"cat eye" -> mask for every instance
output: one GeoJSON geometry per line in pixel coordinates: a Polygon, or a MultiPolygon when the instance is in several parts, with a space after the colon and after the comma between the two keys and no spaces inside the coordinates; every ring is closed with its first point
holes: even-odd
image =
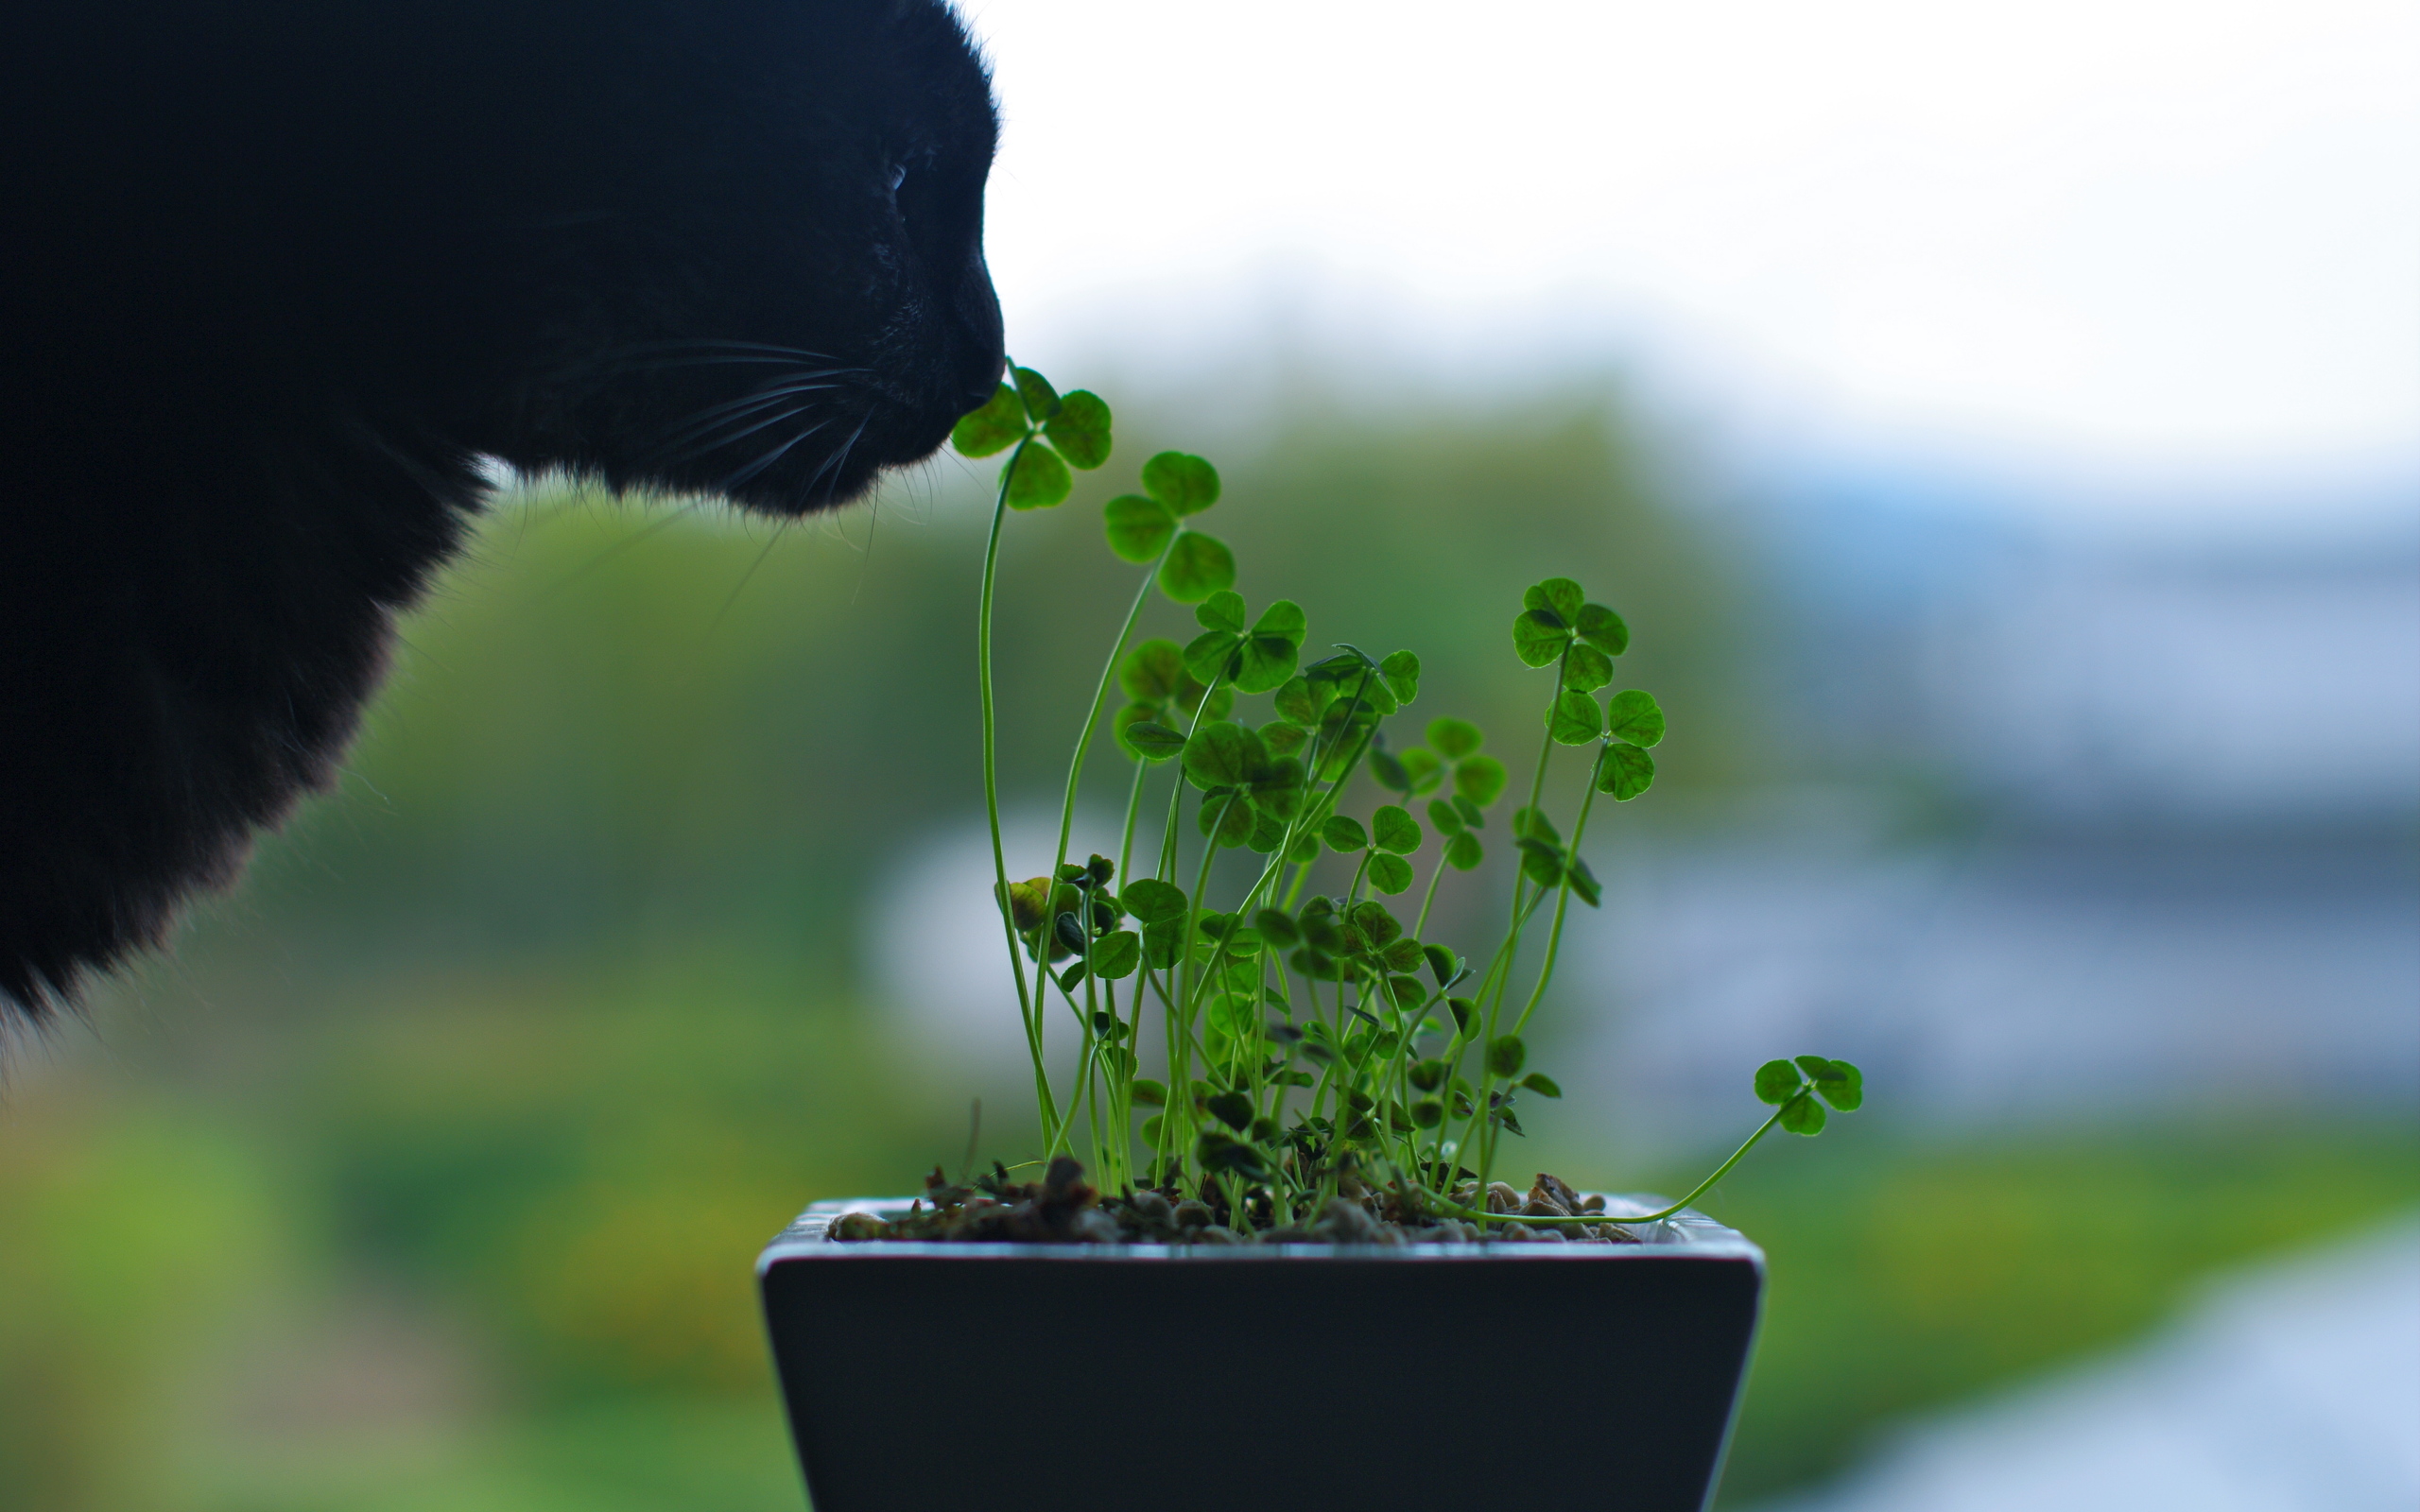
{"type": "Polygon", "coordinates": [[[892,165],[890,175],[888,188],[890,193],[895,194],[903,184],[907,176],[907,169],[904,163],[892,165]]]}

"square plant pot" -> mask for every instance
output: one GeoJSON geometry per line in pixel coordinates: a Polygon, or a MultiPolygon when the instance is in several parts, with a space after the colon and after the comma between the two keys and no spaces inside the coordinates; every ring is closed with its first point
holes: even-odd
{"type": "MultiPolygon", "coordinates": [[[[844,1212],[904,1213],[906,1198],[816,1203],[761,1253],[757,1274],[787,1414],[816,1512],[917,1512],[928,1508],[1272,1512],[1546,1505],[1647,1512],[1701,1512],[1718,1477],[1759,1314],[1765,1257],[1741,1235],[1694,1212],[1632,1229],[1643,1243],[1258,1246],[828,1242],[825,1230],[844,1212]]],[[[1653,1211],[1649,1198],[1609,1197],[1609,1216],[1653,1211]]]]}

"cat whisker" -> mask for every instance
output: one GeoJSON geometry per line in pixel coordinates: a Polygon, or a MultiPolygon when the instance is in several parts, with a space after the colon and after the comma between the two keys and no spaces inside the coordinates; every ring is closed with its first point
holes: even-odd
{"type": "Polygon", "coordinates": [[[676,423],[684,425],[728,410],[743,408],[753,403],[793,392],[838,387],[837,384],[818,381],[822,374],[776,374],[745,393],[699,409],[676,423]]]}
{"type": "Polygon", "coordinates": [[[717,492],[725,492],[743,484],[778,461],[786,452],[829,425],[829,420],[818,422],[769,452],[746,468],[725,479],[717,486],[717,492]]]}
{"type": "Polygon", "coordinates": [[[683,420],[676,430],[665,439],[658,455],[698,440],[722,426],[756,411],[780,404],[803,394],[825,390],[838,386],[821,384],[781,385],[770,389],[712,406],[683,420]]]}
{"type": "Polygon", "coordinates": [[[845,467],[846,458],[873,417],[871,408],[861,419],[848,439],[808,480],[807,489],[811,490],[817,478],[822,477],[826,471],[830,470],[830,482],[826,485],[824,502],[827,507],[832,504],[834,495],[845,467]]]}
{"type": "Polygon", "coordinates": [[[705,635],[709,640],[736,604],[749,583],[765,563],[793,521],[785,519],[775,528],[755,559],[733,589],[706,628],[705,635]]]}
{"type": "Polygon", "coordinates": [[[676,466],[720,450],[769,427],[809,412],[816,407],[812,404],[794,407],[755,421],[729,434],[719,435],[666,460],[665,466],[676,466]]]}
{"type": "Polygon", "coordinates": [[[776,353],[809,360],[832,361],[831,354],[780,344],[733,338],[667,338],[659,340],[634,343],[617,350],[624,352],[679,351],[683,350],[702,351],[721,350],[776,353]]]}
{"type": "Polygon", "coordinates": [[[623,537],[601,549],[584,562],[539,590],[531,603],[544,604],[585,578],[607,562],[626,551],[665,532],[700,507],[704,500],[692,499],[638,530],[623,537]]]}
{"type": "MultiPolygon", "coordinates": [[[[622,372],[645,372],[689,367],[718,367],[751,365],[794,365],[797,359],[778,354],[725,354],[717,355],[653,358],[642,361],[616,360],[611,364],[612,370],[622,372]]],[[[862,368],[848,367],[818,369],[815,376],[840,376],[865,373],[870,370],[862,368]]]]}

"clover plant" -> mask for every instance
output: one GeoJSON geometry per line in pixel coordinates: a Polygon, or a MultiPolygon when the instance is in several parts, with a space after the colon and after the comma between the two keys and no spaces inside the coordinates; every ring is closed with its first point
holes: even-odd
{"type": "MultiPolygon", "coordinates": [[[[1542,739],[1515,773],[1478,724],[1448,714],[1412,725],[1423,668],[1414,651],[1313,645],[1305,608],[1284,599],[1255,605],[1240,592],[1235,554],[1201,522],[1222,495],[1218,471],[1201,456],[1163,451],[1104,509],[1108,548],[1143,571],[1082,720],[1063,786],[1056,853],[1041,874],[1013,881],[999,825],[993,626],[1001,532],[1010,515],[1062,505],[1078,471],[1101,468],[1112,452],[1110,406],[1087,390],[1060,395],[1038,371],[1016,367],[990,402],[957,423],[955,448],[971,458],[1005,454],[982,570],[978,639],[983,773],[1002,934],[1031,1060],[1047,1160],[1083,1151],[1102,1189],[1215,1196],[1236,1228],[1287,1228],[1342,1191],[1390,1191],[1398,1211],[1482,1223],[1512,1221],[1485,1198],[1504,1137],[1522,1135],[1521,1100],[1563,1095],[1553,1077],[1531,1065],[1526,1036],[1552,981],[1571,903],[1599,907],[1601,886],[1580,852],[1601,800],[1632,802],[1652,787],[1667,715],[1648,692],[1611,688],[1631,633],[1621,616],[1564,576],[1532,585],[1511,620],[1511,652],[1540,678],[1542,739]],[[1426,930],[1440,887],[1480,868],[1493,850],[1514,867],[1506,928],[1493,950],[1466,954],[1426,930]],[[1104,713],[1128,769],[1117,856],[1070,857],[1067,847],[1080,790],[1104,713]],[[1192,608],[1200,632],[1185,643],[1135,637],[1152,593],[1192,608]],[[1070,1075],[1055,1083],[1045,1055],[1045,1017],[1070,1015],[1080,1045],[1070,1075]],[[1260,858],[1241,890],[1212,897],[1213,861],[1233,849],[1260,858]],[[1558,751],[1577,756],[1567,840],[1554,816],[1558,751]],[[1323,852],[1348,879],[1334,893],[1305,890],[1323,852]],[[1167,1062],[1145,1067],[1138,1054],[1147,1020],[1160,1027],[1167,1062]],[[1543,915],[1546,938],[1534,966],[1521,953],[1543,915]]],[[[1761,1066],[1752,1085],[1772,1112],[1729,1160],[1656,1220],[1695,1200],[1775,1126],[1807,1137],[1861,1103],[1861,1074],[1848,1062],[1804,1055],[1761,1066]]],[[[1583,1222],[1525,1213],[1521,1223],[1583,1222]]]]}

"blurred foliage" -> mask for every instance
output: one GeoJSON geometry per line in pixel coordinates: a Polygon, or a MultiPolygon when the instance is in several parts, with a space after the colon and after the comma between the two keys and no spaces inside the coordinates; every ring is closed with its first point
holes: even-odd
{"type": "Polygon", "coordinates": [[[811,984],[704,960],[662,963],[655,976],[415,975],[359,985],[338,1011],[273,1039],[205,1044],[196,1026],[159,1025],[164,1061],[191,1056],[204,1070],[85,1057],[18,1091],[0,1121],[0,1505],[79,1508],[781,1505],[795,1493],[754,1305],[749,1257],[812,1195],[893,1188],[963,1136],[962,1111],[925,1121],[853,1005],[816,1000],[811,984]]]}
{"type": "MultiPolygon", "coordinates": [[[[811,1197],[898,1189],[964,1147],[966,1115],[906,1066],[855,959],[894,854],[978,811],[971,642],[985,470],[941,462],[838,523],[734,525],[715,505],[623,505],[549,485],[501,503],[468,560],[415,619],[342,787],[264,847],[247,885],[43,1054],[19,1062],[0,1102],[0,1505],[53,1512],[447,1512],[796,1507],[800,1501],[750,1289],[754,1249],[811,1197]]],[[[2113,1139],[1926,1150],[1863,1130],[1808,1150],[1761,1151],[1718,1202],[1773,1253],[1774,1304],[1735,1460],[1734,1491],[1784,1486],[1839,1462],[1869,1424],[2143,1328],[2204,1268],[2411,1200],[2411,1165],[2329,1130],[2142,1146],[2113,1139]],[[2286,1193],[2316,1201],[2308,1219],[2251,1224],[2212,1215],[2286,1193]]],[[[1255,600],[1302,590],[1293,562],[1344,559],[1311,638],[1418,648],[1426,665],[1421,710],[1517,728],[1530,689],[1505,674],[1504,606],[1548,573],[1596,584],[1640,634],[1620,681],[1654,690],[1680,730],[1657,787],[1718,810],[1766,774],[1743,694],[1753,605],[1602,395],[1514,409],[1350,413],[1304,403],[1262,451],[1216,454],[1230,490],[1224,520],[1255,600]]],[[[1098,544],[1098,504],[1157,447],[1203,443],[1163,417],[1122,416],[1121,457],[1068,507],[1011,531],[1003,616],[1003,759],[1012,790],[1047,792],[1108,638],[1128,569],[1098,544]]]]}
{"type": "Polygon", "coordinates": [[[2208,1271],[2343,1234],[2420,1202],[2420,1129],[2247,1114],[2237,1122],[2200,1128],[2030,1130],[2018,1137],[1927,1141],[1840,1120],[1823,1144],[1761,1149],[1701,1206],[1762,1244],[1772,1263],[1767,1310],[1720,1503],[1736,1506],[1841,1469],[1870,1447],[1879,1425],[2126,1341],[2169,1317],[2208,1271]]]}

